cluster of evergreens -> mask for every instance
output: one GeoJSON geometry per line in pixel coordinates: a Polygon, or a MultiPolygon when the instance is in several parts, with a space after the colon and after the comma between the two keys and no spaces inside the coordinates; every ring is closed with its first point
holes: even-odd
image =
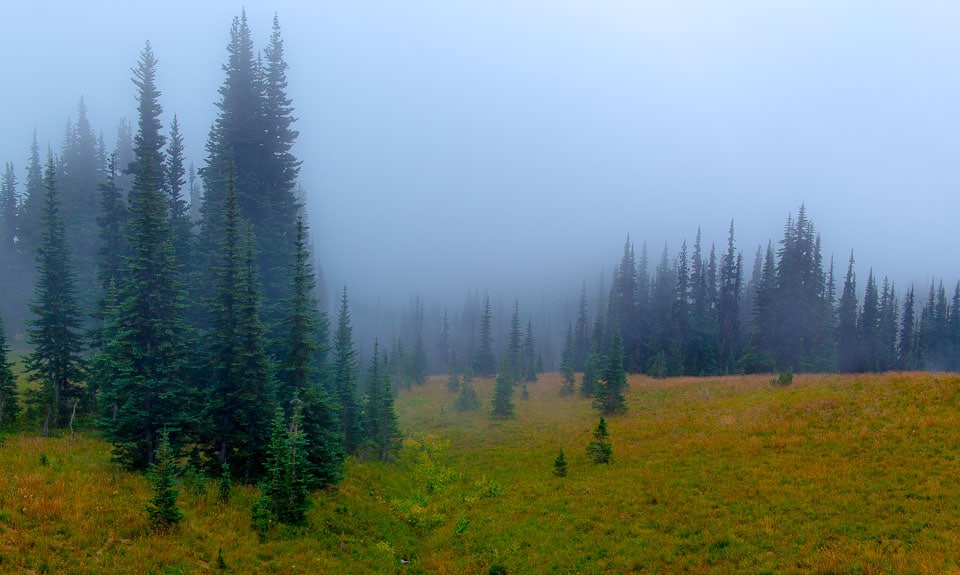
{"type": "Polygon", "coordinates": [[[645,373],[655,377],[767,372],[787,370],[802,372],[856,372],[901,369],[960,369],[960,283],[949,301],[943,283],[932,283],[927,299],[917,309],[912,286],[900,304],[894,285],[885,277],[881,284],[870,271],[862,301],[857,290],[852,257],[838,298],[833,261],[824,266],[820,237],[802,205],[796,218],[789,217],[779,246],[758,247],[750,280],[744,281],[743,257],[736,247],[732,222],[725,251],[718,258],[714,247],[705,255],[699,231],[691,252],[685,241],[672,260],[666,247],[651,276],[645,245],[638,260],[629,238],[614,272],[605,304],[590,317],[585,282],[580,297],[576,325],[569,325],[559,366],[565,380],[561,393],[572,393],[575,372],[583,372],[581,386],[590,397],[607,355],[620,353],[613,348],[614,335],[622,339],[624,363],[628,371],[645,373]]]}
{"type": "MultiPolygon", "coordinates": [[[[187,457],[194,467],[217,476],[226,468],[234,479],[262,484],[272,518],[289,523],[302,518],[304,492],[340,481],[344,454],[364,454],[388,460],[399,447],[390,365],[375,345],[363,395],[345,286],[331,346],[327,313],[320,305],[300,198],[295,193],[300,161],[290,152],[297,136],[286,88],[286,67],[279,25],[275,18],[269,46],[257,55],[244,14],[233,21],[217,115],[207,139],[205,164],[199,169],[203,194],[190,167],[190,203],[185,197],[186,173],[183,144],[175,116],[165,137],[161,121],[160,91],[155,82],[157,61],[148,42],[133,72],[139,110],[135,131],[122,122],[117,151],[107,156],[102,138],[95,140],[81,101],[79,120],[70,126],[61,154],[50,153],[41,172],[38,147],[34,141],[24,195],[17,194],[13,167],[8,162],[0,190],[0,251],[6,290],[21,270],[35,281],[26,322],[29,351],[24,363],[31,385],[27,397],[17,398],[4,331],[0,325],[0,426],[13,422],[21,402],[45,433],[71,425],[77,416],[97,422],[114,448],[114,458],[132,470],[154,469],[165,488],[154,504],[157,525],[176,523],[176,514],[163,509],[171,487],[166,467],[169,457],[187,457]]],[[[412,368],[417,380],[426,380],[426,366],[412,368]]],[[[7,302],[17,300],[11,287],[7,302]]]]}

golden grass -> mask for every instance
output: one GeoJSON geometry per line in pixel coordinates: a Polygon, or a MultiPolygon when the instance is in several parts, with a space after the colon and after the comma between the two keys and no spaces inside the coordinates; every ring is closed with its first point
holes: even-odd
{"type": "Polygon", "coordinates": [[[179,501],[187,517],[179,529],[167,535],[151,534],[142,508],[149,491],[142,476],[125,473],[109,462],[109,447],[91,435],[46,440],[24,435],[8,436],[0,452],[0,573],[215,573],[220,548],[230,573],[487,573],[493,564],[515,573],[960,573],[960,377],[940,374],[897,373],[859,376],[797,375],[789,388],[770,387],[769,376],[658,380],[631,376],[627,414],[608,418],[615,462],[600,466],[590,463],[585,451],[598,418],[588,400],[558,397],[559,377],[550,373],[529,386],[530,400],[516,399],[516,419],[496,422],[488,417],[493,381],[477,379],[481,410],[459,414],[442,377],[400,395],[396,404],[407,442],[396,464],[349,460],[345,480],[336,492],[317,494],[307,528],[279,531],[261,544],[248,525],[255,488],[236,488],[228,506],[215,503],[213,483],[205,499],[183,484],[179,501]],[[567,478],[552,476],[552,463],[562,445],[569,465],[567,478]]]}

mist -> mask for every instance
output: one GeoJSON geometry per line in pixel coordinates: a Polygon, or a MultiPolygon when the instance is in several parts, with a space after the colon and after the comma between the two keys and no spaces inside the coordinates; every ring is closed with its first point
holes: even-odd
{"type": "Polygon", "coordinates": [[[21,181],[34,129],[42,150],[57,149],[82,96],[92,123],[112,149],[119,118],[136,119],[130,71],[147,39],[155,50],[166,125],[176,113],[184,134],[188,161],[202,167],[232,18],[245,8],[258,49],[265,45],[274,12],[280,19],[287,51],[289,89],[300,134],[293,152],[303,161],[299,181],[306,201],[312,244],[332,302],[345,284],[354,303],[375,317],[397,318],[413,294],[421,294],[433,316],[459,308],[470,292],[491,293],[504,319],[517,299],[526,315],[556,318],[548,330],[557,337],[574,311],[582,280],[592,293],[617,262],[625,238],[648,246],[652,262],[666,244],[672,254],[701,229],[705,244],[723,245],[730,220],[736,222],[737,244],[749,266],[756,247],[780,239],[785,221],[802,203],[821,232],[826,260],[835,255],[840,270],[853,249],[861,278],[871,269],[902,287],[960,275],[949,255],[960,249],[950,216],[960,208],[955,157],[960,153],[960,123],[955,104],[960,87],[955,26],[960,8],[943,3],[718,2],[624,3],[566,2],[402,3],[174,2],[148,8],[126,2],[73,3],[42,1],[6,6],[0,27],[7,90],[0,97],[0,158],[12,162],[21,181]]]}

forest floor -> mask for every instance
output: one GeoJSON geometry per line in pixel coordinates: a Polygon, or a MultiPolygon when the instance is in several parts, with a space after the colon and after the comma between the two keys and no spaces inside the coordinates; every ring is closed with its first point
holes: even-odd
{"type": "Polygon", "coordinates": [[[489,417],[493,381],[475,380],[482,407],[476,412],[457,413],[444,376],[400,394],[396,405],[406,440],[396,463],[349,460],[339,489],[314,495],[307,527],[277,529],[263,542],[251,528],[250,511],[258,490],[235,486],[228,504],[216,503],[216,482],[181,481],[179,503],[186,517],[173,533],[152,534],[143,509],[149,494],[147,481],[110,463],[110,447],[91,432],[46,439],[23,433],[4,436],[0,454],[0,573],[417,573],[464,574],[509,573],[960,573],[960,377],[946,374],[895,373],[863,376],[798,375],[788,387],[772,387],[769,376],[657,380],[631,375],[627,413],[607,418],[614,460],[609,466],[591,463],[585,450],[599,418],[588,399],[558,396],[559,375],[546,374],[530,385],[527,401],[515,394],[516,418],[497,422],[489,417]],[[555,477],[552,466],[561,446],[568,462],[568,476],[555,477]]]}

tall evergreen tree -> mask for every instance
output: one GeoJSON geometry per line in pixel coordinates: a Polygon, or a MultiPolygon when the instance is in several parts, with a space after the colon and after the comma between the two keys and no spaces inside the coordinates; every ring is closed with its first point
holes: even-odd
{"type": "Polygon", "coordinates": [[[854,258],[852,250],[844,284],[837,311],[838,320],[837,335],[838,365],[839,371],[848,373],[857,371],[861,365],[860,356],[861,347],[860,342],[860,335],[858,331],[858,303],[854,265],[854,258]]]}
{"type": "Polygon", "coordinates": [[[894,369],[896,365],[897,321],[899,314],[895,288],[888,278],[884,277],[880,298],[878,325],[878,370],[883,371],[894,369]]]}
{"type": "Polygon", "coordinates": [[[575,348],[572,324],[568,324],[563,351],[561,353],[560,368],[562,383],[558,393],[562,396],[572,395],[575,390],[575,379],[574,364],[575,348]]]}
{"type": "Polygon", "coordinates": [[[723,373],[728,373],[732,371],[741,351],[740,300],[742,285],[742,255],[736,252],[734,238],[734,225],[732,220],[729,229],[727,250],[721,259],[717,309],[719,333],[720,368],[723,373]]]}
{"type": "Polygon", "coordinates": [[[381,369],[381,361],[378,342],[374,341],[373,355],[370,360],[368,375],[368,389],[364,404],[364,432],[372,453],[381,461],[389,461],[400,448],[400,431],[394,405],[394,395],[389,377],[381,369]]]}
{"type": "Polygon", "coordinates": [[[65,226],[60,211],[60,202],[56,181],[54,161],[51,153],[45,170],[44,183],[46,189],[40,246],[37,252],[38,273],[33,300],[28,304],[34,318],[27,322],[28,342],[33,349],[24,362],[29,381],[41,384],[39,400],[43,415],[43,434],[48,435],[50,429],[63,426],[72,403],[82,400],[84,368],[82,357],[83,345],[81,330],[81,314],[76,300],[75,281],[70,262],[70,253],[66,240],[65,226]]]}
{"type": "Polygon", "coordinates": [[[917,354],[915,328],[915,310],[914,289],[912,285],[907,292],[904,301],[899,334],[897,362],[899,370],[914,370],[919,368],[917,354]]]}
{"type": "Polygon", "coordinates": [[[116,376],[104,390],[103,398],[110,411],[103,420],[107,438],[114,446],[114,457],[129,468],[144,469],[155,461],[162,428],[169,428],[174,449],[183,441],[182,433],[196,426],[196,398],[188,377],[187,330],[183,315],[182,291],[172,249],[172,235],[163,188],[162,151],[165,139],[161,136],[159,93],[155,83],[156,60],[148,42],[140,56],[133,81],[138,91],[139,118],[134,157],[129,168],[135,178],[129,195],[130,215],[128,230],[130,255],[118,293],[116,312],[107,328],[113,337],[105,344],[105,360],[114,367],[116,376]]]}
{"type": "Polygon", "coordinates": [[[490,303],[489,295],[486,295],[484,302],[483,311],[480,319],[479,338],[473,360],[473,371],[478,375],[485,377],[489,377],[496,373],[497,368],[495,355],[493,351],[492,332],[492,313],[490,303]]]}
{"type": "Polygon", "coordinates": [[[528,319],[528,322],[522,346],[522,355],[523,379],[528,382],[534,382],[538,379],[537,374],[538,370],[537,365],[537,354],[535,348],[535,344],[532,320],[528,319]]]}
{"type": "Polygon", "coordinates": [[[865,290],[864,299],[858,325],[861,347],[861,369],[865,371],[878,371],[881,352],[880,325],[879,292],[872,268],[869,273],[865,290]]]}
{"type": "Polygon", "coordinates": [[[587,280],[583,279],[578,305],[578,311],[575,329],[573,336],[573,350],[572,367],[575,372],[583,371],[583,366],[590,349],[589,332],[589,322],[587,302],[586,281],[587,280]]]}
{"type": "Polygon", "coordinates": [[[324,377],[328,369],[328,321],[326,313],[319,310],[313,295],[315,291],[315,278],[310,262],[310,256],[307,246],[306,226],[302,218],[298,218],[293,254],[293,260],[289,275],[291,297],[284,304],[284,318],[282,338],[278,352],[279,387],[277,397],[281,407],[292,411],[294,397],[303,401],[303,425],[305,432],[311,439],[307,455],[314,486],[334,485],[341,480],[344,455],[340,415],[336,402],[332,376],[328,382],[324,377]]]}
{"type": "Polygon", "coordinates": [[[0,267],[6,268],[13,263],[16,246],[19,201],[17,195],[17,182],[12,162],[6,162],[3,174],[0,178],[0,267]]]}
{"type": "Polygon", "coordinates": [[[278,22],[275,18],[270,42],[264,53],[265,62],[262,67],[256,57],[245,11],[233,20],[227,49],[228,58],[224,68],[226,76],[219,92],[218,115],[208,136],[206,165],[200,170],[205,184],[202,232],[207,242],[223,217],[220,208],[230,170],[235,168],[240,212],[253,226],[256,257],[264,295],[264,318],[274,340],[281,329],[282,302],[289,298],[286,274],[292,263],[287,241],[295,235],[296,220],[301,206],[294,191],[300,163],[291,152],[298,133],[292,129],[293,121],[291,102],[287,96],[286,65],[278,22]]]}
{"type": "Polygon", "coordinates": [[[441,322],[441,331],[438,346],[440,357],[440,365],[450,365],[451,369],[447,372],[449,376],[455,373],[455,354],[452,347],[451,336],[451,328],[447,310],[448,309],[444,308],[443,316],[441,322]]]}
{"type": "Polygon", "coordinates": [[[506,353],[504,354],[509,376],[515,383],[523,379],[523,360],[522,337],[519,307],[519,302],[515,299],[515,305],[513,314],[511,318],[510,329],[508,336],[506,353]]]}
{"type": "Polygon", "coordinates": [[[356,353],[353,341],[347,290],[345,285],[342,292],[336,331],[334,337],[334,359],[333,372],[335,393],[340,409],[340,428],[347,453],[355,453],[363,437],[361,415],[357,397],[357,364],[356,353]]]}

